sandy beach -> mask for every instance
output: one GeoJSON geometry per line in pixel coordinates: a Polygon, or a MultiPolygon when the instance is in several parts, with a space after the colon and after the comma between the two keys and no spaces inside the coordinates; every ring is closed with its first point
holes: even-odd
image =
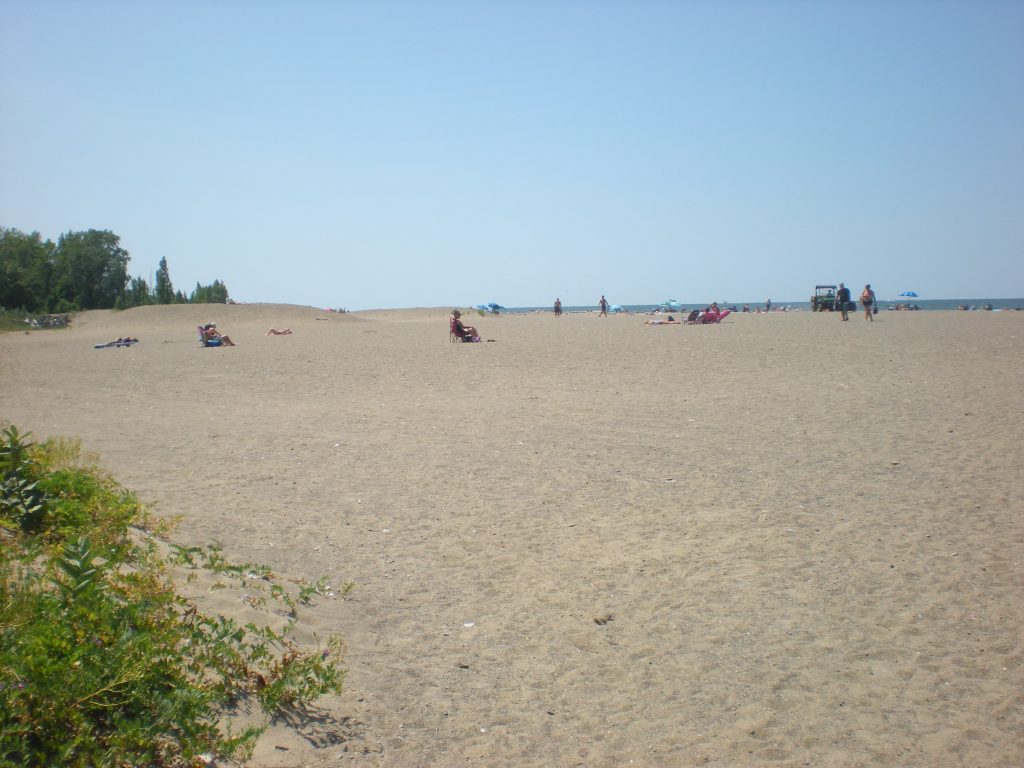
{"type": "MultiPolygon", "coordinates": [[[[345,600],[320,600],[303,612],[302,638],[340,634],[347,644],[345,693],[322,701],[314,721],[275,724],[260,741],[250,766],[743,766],[1020,766],[1024,757],[1024,312],[882,312],[874,323],[805,312],[731,316],[718,326],[643,326],[644,316],[467,316],[492,343],[449,344],[446,308],[337,313],[290,305],[178,306],[82,313],[68,330],[0,334],[0,417],[37,437],[74,436],[160,515],[182,519],[173,537],[182,544],[221,543],[230,558],[269,564],[283,578],[356,584],[345,600]],[[212,321],[238,344],[232,349],[200,349],[194,327],[212,321]],[[93,345],[127,334],[141,341],[130,348],[94,349],[93,345]],[[264,336],[271,326],[292,328],[291,336],[264,336]]],[[[216,610],[244,615],[239,595],[224,590],[205,597],[216,610]]]]}

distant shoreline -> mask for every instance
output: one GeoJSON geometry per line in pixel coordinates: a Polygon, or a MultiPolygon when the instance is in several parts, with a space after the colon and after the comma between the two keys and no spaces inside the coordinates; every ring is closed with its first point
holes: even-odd
{"type": "MultiPolygon", "coordinates": [[[[1013,310],[1024,311],[1024,298],[992,299],[919,299],[910,298],[906,299],[879,300],[879,308],[883,311],[900,304],[916,306],[920,311],[936,311],[947,310],[958,311],[960,307],[966,306],[976,311],[984,311],[984,307],[991,306],[993,311],[1013,310]]],[[[706,307],[708,303],[685,303],[669,308],[664,304],[634,304],[620,305],[623,312],[635,314],[651,312],[659,308],[663,311],[676,312],[685,312],[706,307]]],[[[810,301],[796,302],[772,301],[771,311],[811,311],[810,301]]],[[[720,306],[733,308],[737,311],[742,311],[745,306],[749,306],[751,313],[765,312],[765,302],[735,302],[717,301],[720,306]]],[[[500,313],[521,314],[543,311],[552,312],[552,305],[528,307],[513,307],[501,308],[500,313]]],[[[576,313],[597,311],[597,304],[572,306],[566,304],[562,309],[563,313],[576,313]]]]}

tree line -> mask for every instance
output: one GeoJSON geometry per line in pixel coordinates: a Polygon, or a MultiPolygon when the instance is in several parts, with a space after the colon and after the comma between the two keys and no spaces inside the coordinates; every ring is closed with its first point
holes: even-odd
{"type": "Polygon", "coordinates": [[[129,252],[121,247],[119,236],[107,230],[70,231],[60,236],[56,243],[43,239],[38,232],[27,234],[12,228],[0,227],[0,307],[37,314],[61,313],[92,309],[124,309],[148,304],[225,303],[229,297],[226,285],[218,279],[206,287],[198,283],[190,295],[174,289],[165,257],[161,258],[152,287],[141,277],[130,277],[128,273],[129,252]]]}

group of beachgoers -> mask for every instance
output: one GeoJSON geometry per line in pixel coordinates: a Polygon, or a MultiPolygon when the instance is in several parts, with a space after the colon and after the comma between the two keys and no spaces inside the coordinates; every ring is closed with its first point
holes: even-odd
{"type": "MultiPolygon", "coordinates": [[[[609,310],[616,311],[621,311],[621,307],[613,307],[603,294],[597,304],[599,312],[599,316],[608,317],[609,310]]],[[[561,299],[556,297],[553,307],[554,317],[561,317],[563,313],[561,299]]]]}
{"type": "Polygon", "coordinates": [[[680,325],[684,324],[693,325],[716,324],[732,313],[732,309],[720,309],[717,302],[713,302],[702,309],[692,309],[683,320],[679,320],[669,313],[665,319],[658,317],[654,319],[648,319],[644,321],[645,325],[659,326],[664,325],[680,325]]]}
{"type": "MultiPolygon", "coordinates": [[[[679,320],[669,313],[665,319],[659,317],[645,320],[645,325],[659,326],[663,325],[702,324],[713,324],[719,322],[736,309],[721,309],[716,301],[700,309],[691,310],[683,320],[679,320]]],[[[603,294],[598,302],[599,316],[607,316],[609,307],[608,302],[603,294]]],[[[556,315],[561,314],[561,308],[560,301],[556,299],[556,315]]],[[[660,315],[661,311],[659,307],[653,314],[660,315]]]]}
{"type": "MultiPolygon", "coordinates": [[[[198,327],[200,340],[203,347],[213,347],[236,346],[235,342],[228,336],[221,333],[217,328],[217,324],[211,322],[198,327]]],[[[94,345],[95,348],[126,347],[139,342],[139,338],[127,337],[119,337],[111,341],[94,345]]],[[[271,328],[264,334],[269,336],[292,335],[291,328],[271,328]]]]}
{"type": "MultiPolygon", "coordinates": [[[[222,334],[218,331],[216,323],[208,323],[200,327],[203,346],[234,346],[236,345],[230,337],[222,334]]],[[[292,335],[292,330],[289,328],[278,328],[272,327],[266,331],[265,335],[272,336],[292,335]]]]}
{"type": "MultiPolygon", "coordinates": [[[[834,296],[833,310],[841,312],[841,321],[849,321],[849,313],[851,309],[856,309],[856,304],[852,302],[850,289],[840,282],[834,296]]],[[[870,284],[866,284],[860,295],[860,302],[864,310],[866,320],[873,321],[878,309],[875,293],[870,284]]]]}
{"type": "MultiPolygon", "coordinates": [[[[737,306],[719,308],[718,302],[713,302],[703,308],[690,311],[684,320],[678,320],[671,314],[665,319],[657,319],[644,321],[648,325],[694,324],[715,323],[731,313],[740,311],[737,306]]],[[[611,304],[603,294],[597,304],[598,313],[599,317],[607,317],[609,312],[620,313],[624,311],[620,306],[611,304]]],[[[561,298],[555,298],[553,306],[554,317],[561,317],[563,313],[561,298]]],[[[765,303],[763,311],[770,312],[773,308],[772,300],[768,299],[765,303]]],[[[748,313],[755,311],[761,313],[761,308],[752,311],[750,304],[745,304],[741,312],[748,313]]],[[[652,311],[651,315],[661,315],[663,310],[659,307],[652,311]]],[[[779,311],[785,311],[786,307],[775,307],[779,311]]]]}
{"type": "MultiPolygon", "coordinates": [[[[716,302],[713,302],[702,310],[693,310],[684,321],[677,320],[670,314],[665,320],[659,319],[644,321],[649,325],[664,325],[694,323],[710,323],[717,322],[736,308],[721,310],[716,302]]],[[[599,317],[608,317],[610,312],[624,312],[620,306],[610,304],[605,295],[601,295],[597,305],[599,317]]],[[[556,317],[561,317],[563,313],[562,304],[560,298],[556,298],[553,305],[553,312],[556,317]]],[[[660,314],[660,308],[653,313],[660,314]]],[[[749,311],[748,304],[744,311],[749,311]]]]}
{"type": "MultiPolygon", "coordinates": [[[[692,309],[682,321],[669,313],[665,319],[661,319],[662,308],[655,309],[651,314],[660,317],[645,320],[644,325],[709,324],[718,323],[731,313],[740,311],[735,305],[730,308],[720,308],[717,302],[713,302],[702,309],[692,309]]],[[[838,289],[834,294],[831,290],[827,297],[834,300],[834,307],[841,315],[842,321],[848,321],[851,307],[855,308],[849,288],[840,282],[838,289]]],[[[866,284],[860,295],[860,301],[864,309],[866,320],[873,321],[878,311],[877,300],[870,284],[866,284]]],[[[610,311],[622,311],[620,307],[612,306],[603,294],[597,304],[599,317],[607,317],[610,311]]],[[[763,311],[767,313],[774,309],[785,312],[786,307],[773,307],[773,301],[769,298],[764,305],[763,311]]],[[[555,317],[561,317],[563,310],[560,298],[556,298],[553,307],[555,317]]],[[[743,304],[742,313],[749,313],[755,311],[760,313],[763,309],[752,310],[750,304],[743,304]]]]}

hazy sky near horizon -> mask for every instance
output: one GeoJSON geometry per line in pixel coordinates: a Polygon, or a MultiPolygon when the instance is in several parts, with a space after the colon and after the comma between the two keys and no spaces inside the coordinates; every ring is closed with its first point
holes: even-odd
{"type": "Polygon", "coordinates": [[[165,255],[175,287],[187,291],[221,278],[236,300],[283,302],[328,307],[462,306],[493,301],[509,306],[594,304],[602,293],[615,303],[806,300],[816,283],[873,284],[882,299],[912,288],[924,298],[1024,297],[1024,4],[1013,0],[796,2],[745,1],[323,2],[0,0],[0,225],[56,239],[69,230],[110,229],[132,255],[129,271],[148,280],[165,255]]]}

